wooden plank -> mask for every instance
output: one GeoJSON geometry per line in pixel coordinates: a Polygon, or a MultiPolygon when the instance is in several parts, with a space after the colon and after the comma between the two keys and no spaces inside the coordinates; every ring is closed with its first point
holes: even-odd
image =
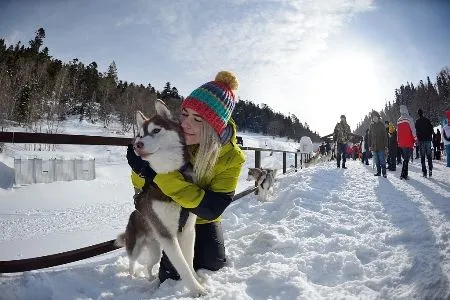
{"type": "Polygon", "coordinates": [[[39,257],[18,260],[6,261],[0,261],[0,273],[11,273],[28,271],[51,267],[65,264],[85,259],[109,252],[121,248],[114,245],[114,239],[106,242],[78,249],[60,253],[39,257]]]}
{"type": "Polygon", "coordinates": [[[132,138],[118,137],[91,136],[85,135],[54,134],[38,133],[14,132],[0,132],[0,142],[7,143],[30,143],[53,144],[68,144],[91,145],[101,145],[122,146],[126,146],[131,142],[132,138]]]}
{"type": "MultiPolygon", "coordinates": [[[[122,248],[114,245],[114,240],[110,240],[105,242],[86,247],[55,254],[32,258],[8,261],[0,261],[0,273],[14,273],[42,269],[74,262],[110,252],[122,248]]],[[[249,194],[253,193],[257,187],[253,187],[236,194],[233,199],[233,202],[249,194]]]]}
{"type": "MultiPolygon", "coordinates": [[[[0,142],[7,143],[30,143],[53,144],[67,144],[90,145],[101,145],[122,146],[126,146],[131,142],[132,138],[120,137],[111,137],[97,136],[81,135],[59,134],[33,133],[23,132],[0,132],[0,142]]],[[[270,149],[250,147],[239,147],[243,150],[252,150],[276,152],[296,153],[296,151],[287,151],[274,149],[270,149]]]]}

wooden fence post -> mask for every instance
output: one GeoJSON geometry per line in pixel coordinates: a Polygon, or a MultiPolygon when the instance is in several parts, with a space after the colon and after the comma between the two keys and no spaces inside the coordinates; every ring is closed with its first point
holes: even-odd
{"type": "Polygon", "coordinates": [[[255,150],[255,168],[260,168],[261,166],[261,151],[259,150],[255,150]]]}
{"type": "Polygon", "coordinates": [[[297,172],[297,153],[294,154],[295,158],[295,162],[294,166],[295,168],[295,172],[297,172]]]}

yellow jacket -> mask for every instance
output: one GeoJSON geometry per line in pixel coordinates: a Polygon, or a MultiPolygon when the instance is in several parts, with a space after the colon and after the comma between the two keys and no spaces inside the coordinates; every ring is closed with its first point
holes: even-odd
{"type": "MultiPolygon", "coordinates": [[[[218,160],[212,171],[211,176],[206,180],[198,185],[185,181],[179,170],[164,174],[157,174],[153,181],[161,190],[163,193],[171,198],[181,206],[188,209],[198,216],[197,221],[198,224],[220,221],[220,217],[227,206],[231,203],[241,170],[245,160],[245,156],[243,152],[236,143],[236,126],[231,119],[229,123],[232,128],[232,136],[229,142],[223,145],[220,152],[218,160]]],[[[134,187],[141,190],[146,180],[140,177],[133,171],[131,176],[134,187]]],[[[190,162],[193,162],[193,157],[190,162]]]]}

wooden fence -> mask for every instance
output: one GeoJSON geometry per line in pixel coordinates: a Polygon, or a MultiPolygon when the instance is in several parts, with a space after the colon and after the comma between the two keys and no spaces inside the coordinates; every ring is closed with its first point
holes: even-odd
{"type": "MultiPolygon", "coordinates": [[[[110,240],[105,242],[77,249],[50,255],[25,259],[6,261],[0,261],[0,273],[10,273],[21,272],[46,268],[69,263],[89,258],[110,252],[120,248],[114,245],[114,240],[110,240]]],[[[126,146],[131,142],[131,138],[94,136],[82,135],[54,134],[14,132],[0,132],[0,143],[29,143],[52,144],[63,144],[96,145],[126,146]]],[[[300,154],[300,167],[302,167],[305,161],[311,158],[309,154],[273,149],[268,149],[248,147],[239,147],[243,150],[248,151],[255,151],[255,167],[261,167],[261,152],[267,151],[270,152],[283,152],[283,174],[287,173],[287,153],[294,153],[294,164],[293,171],[297,172],[298,164],[298,154],[300,154]]],[[[235,195],[232,201],[235,201],[255,191],[257,187],[251,187],[235,195]]]]}

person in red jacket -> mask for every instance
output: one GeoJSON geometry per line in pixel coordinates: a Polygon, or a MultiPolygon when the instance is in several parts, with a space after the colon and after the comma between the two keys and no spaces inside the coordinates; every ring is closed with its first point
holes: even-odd
{"type": "Polygon", "coordinates": [[[397,137],[398,147],[402,149],[402,154],[404,159],[400,179],[408,179],[408,165],[410,156],[412,155],[414,144],[417,140],[416,132],[415,127],[414,121],[410,115],[408,110],[405,105],[400,105],[400,116],[397,122],[397,137]]]}

